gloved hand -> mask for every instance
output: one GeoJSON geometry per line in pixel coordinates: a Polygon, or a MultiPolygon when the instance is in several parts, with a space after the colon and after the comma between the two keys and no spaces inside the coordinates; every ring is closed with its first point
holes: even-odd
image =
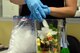
{"type": "Polygon", "coordinates": [[[43,5],[43,3],[39,1],[39,2],[41,5],[41,6],[43,9],[46,15],[49,15],[51,12],[50,7],[46,6],[48,5],[43,5]]]}
{"type": "Polygon", "coordinates": [[[40,2],[42,1],[39,0],[25,0],[25,4],[26,3],[28,7],[31,12],[31,14],[34,18],[40,20],[41,22],[43,18],[46,18],[46,15],[42,7],[41,6],[40,2]]]}
{"type": "Polygon", "coordinates": [[[51,11],[49,7],[45,5],[42,7],[46,15],[50,15],[51,11]]]}
{"type": "Polygon", "coordinates": [[[43,20],[43,18],[40,18],[40,19],[36,17],[35,18],[32,12],[29,17],[30,19],[39,21],[40,22],[44,21],[43,20]]]}
{"type": "Polygon", "coordinates": [[[50,15],[51,12],[49,7],[45,5],[45,6],[42,7],[46,15],[50,15]]]}

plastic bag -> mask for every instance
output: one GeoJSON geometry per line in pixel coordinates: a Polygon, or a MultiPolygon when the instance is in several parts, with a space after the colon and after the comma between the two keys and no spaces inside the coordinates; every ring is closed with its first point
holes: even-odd
{"type": "MultiPolygon", "coordinates": [[[[9,46],[8,53],[36,53],[36,38],[35,25],[34,21],[30,19],[28,19],[24,17],[22,19],[18,19],[18,23],[14,28],[12,31],[12,33],[9,46]]],[[[16,17],[16,19],[17,19],[17,18],[16,17]]]]}

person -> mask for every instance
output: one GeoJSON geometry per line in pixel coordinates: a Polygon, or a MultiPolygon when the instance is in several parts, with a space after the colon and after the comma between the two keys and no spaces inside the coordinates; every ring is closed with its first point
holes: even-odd
{"type": "MultiPolygon", "coordinates": [[[[31,0],[33,4],[35,4],[38,3],[38,5],[40,5],[41,7],[38,7],[38,8],[43,8],[40,10],[40,13],[37,14],[36,12],[39,10],[35,10],[35,13],[32,13],[34,16],[31,17],[35,17],[35,19],[37,19],[38,21],[42,21],[43,19],[42,18],[45,18],[45,19],[56,19],[56,18],[63,18],[65,20],[66,17],[74,17],[77,9],[77,0],[61,0],[59,1],[59,0],[31,0]],[[45,5],[48,7],[45,7],[45,5]],[[46,13],[46,16],[45,16],[46,13]],[[38,1],[40,1],[38,2],[38,1]],[[75,3],[73,4],[73,3],[75,3]],[[46,11],[48,11],[46,12],[46,11]],[[45,13],[44,12],[45,12],[45,13]]],[[[28,1],[28,0],[10,0],[13,3],[21,6],[23,6],[20,8],[20,16],[26,16],[26,15],[30,15],[31,14],[31,11],[34,11],[33,9],[34,9],[34,8],[33,8],[30,10],[30,8],[29,5],[27,4],[27,1],[28,1],[28,4],[30,0],[28,1]]],[[[55,25],[57,25],[57,21],[52,22],[54,23],[55,25]]],[[[32,6],[35,7],[35,9],[37,8],[37,4],[36,7],[35,7],[35,5],[32,6]]],[[[31,4],[32,5],[32,4],[31,4]]]]}
{"type": "MultiPolygon", "coordinates": [[[[54,19],[54,18],[66,18],[66,17],[73,17],[75,14],[77,9],[77,0],[38,0],[42,2],[42,4],[41,3],[39,5],[42,5],[41,8],[42,8],[42,11],[48,11],[49,10],[50,12],[48,12],[44,14],[44,13],[41,12],[40,14],[40,16],[43,16],[41,18],[45,17],[50,19],[50,18],[53,18],[54,19]],[[44,6],[46,5],[47,7],[44,6]],[[46,16],[45,15],[46,14],[46,16]],[[43,4],[43,5],[42,4],[43,4]],[[47,15],[48,14],[48,15],[47,15]]],[[[33,9],[31,10],[29,9],[30,8],[29,5],[27,4],[27,0],[10,0],[11,2],[19,5],[23,5],[22,7],[22,10],[21,10],[22,11],[21,14],[20,14],[21,16],[29,15],[31,11],[35,11],[33,9]],[[26,7],[26,6],[28,6],[26,7]],[[24,4],[24,5],[23,4],[24,4]],[[27,5],[26,5],[27,4],[27,5]],[[30,11],[30,12],[29,12],[30,11]]],[[[31,1],[36,1],[36,2],[34,2],[34,3],[39,3],[39,2],[37,2],[36,0],[31,0],[31,1]]],[[[39,16],[39,14],[36,15],[36,16],[39,16]]],[[[36,14],[36,13],[33,13],[33,14],[36,14]]],[[[36,6],[37,7],[37,5],[36,6]]],[[[30,0],[29,0],[30,1],[30,0]]],[[[28,2],[29,3],[29,2],[28,2]]],[[[33,3],[33,2],[32,2],[33,3]]],[[[37,11],[37,10],[36,10],[37,11]]],[[[39,19],[39,18],[38,19],[39,19]]]]}

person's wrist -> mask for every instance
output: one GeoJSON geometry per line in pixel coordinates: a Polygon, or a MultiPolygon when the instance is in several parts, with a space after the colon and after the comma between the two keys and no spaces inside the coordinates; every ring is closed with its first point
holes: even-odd
{"type": "Polygon", "coordinates": [[[51,11],[50,7],[48,7],[48,15],[50,15],[51,11]]]}
{"type": "Polygon", "coordinates": [[[46,5],[45,9],[44,7],[46,15],[50,15],[51,11],[50,7],[49,7],[46,5]]]}
{"type": "Polygon", "coordinates": [[[50,15],[51,11],[50,7],[47,7],[45,11],[46,15],[50,15]]]}

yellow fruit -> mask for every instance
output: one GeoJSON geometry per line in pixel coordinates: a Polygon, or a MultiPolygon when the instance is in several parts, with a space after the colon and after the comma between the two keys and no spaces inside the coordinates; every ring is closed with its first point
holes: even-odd
{"type": "Polygon", "coordinates": [[[53,40],[56,42],[58,42],[58,40],[56,39],[53,40]]]}
{"type": "Polygon", "coordinates": [[[44,41],[42,39],[41,42],[42,43],[44,44],[44,41]]]}
{"type": "Polygon", "coordinates": [[[48,37],[52,36],[50,32],[48,32],[47,35],[48,37]]]}
{"type": "Polygon", "coordinates": [[[39,46],[42,44],[38,43],[36,44],[39,46]]]}
{"type": "Polygon", "coordinates": [[[38,37],[37,39],[36,42],[37,40],[37,45],[40,46],[40,39],[38,37]]]}

